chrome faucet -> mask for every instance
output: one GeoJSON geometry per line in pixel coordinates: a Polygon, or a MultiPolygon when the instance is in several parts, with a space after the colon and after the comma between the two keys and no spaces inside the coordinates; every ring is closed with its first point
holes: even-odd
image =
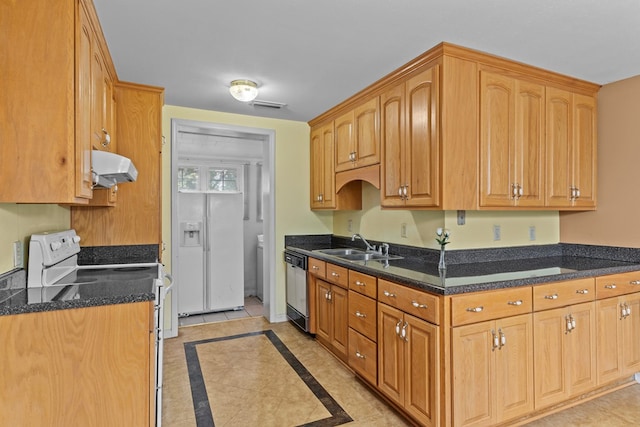
{"type": "Polygon", "coordinates": [[[358,239],[362,240],[365,244],[368,250],[376,252],[377,250],[375,245],[370,245],[366,239],[362,236],[359,234],[354,234],[351,239],[352,241],[356,241],[354,240],[358,239]]]}

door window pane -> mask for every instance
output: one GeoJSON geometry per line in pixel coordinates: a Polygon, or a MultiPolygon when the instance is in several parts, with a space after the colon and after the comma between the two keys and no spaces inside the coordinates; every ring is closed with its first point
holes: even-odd
{"type": "Polygon", "coordinates": [[[237,169],[209,168],[209,175],[208,190],[210,191],[233,192],[238,192],[237,177],[237,169]]]}
{"type": "Polygon", "coordinates": [[[178,170],[178,190],[186,190],[195,191],[199,190],[199,168],[195,167],[180,167],[178,170]]]}

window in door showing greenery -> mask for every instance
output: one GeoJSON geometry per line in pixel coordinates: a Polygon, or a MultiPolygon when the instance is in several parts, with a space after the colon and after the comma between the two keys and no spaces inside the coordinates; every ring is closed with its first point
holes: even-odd
{"type": "Polygon", "coordinates": [[[178,190],[188,190],[195,191],[199,189],[199,167],[180,167],[178,170],[178,190]]]}
{"type": "Polygon", "coordinates": [[[209,177],[208,190],[227,192],[234,191],[238,191],[237,178],[237,169],[209,168],[209,177]]]}

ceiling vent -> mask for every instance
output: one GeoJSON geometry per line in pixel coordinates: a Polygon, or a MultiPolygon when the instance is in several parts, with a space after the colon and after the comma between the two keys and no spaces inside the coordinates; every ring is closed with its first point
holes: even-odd
{"type": "Polygon", "coordinates": [[[281,109],[287,105],[287,104],[283,103],[268,101],[259,100],[255,100],[249,103],[255,107],[259,107],[275,109],[281,109]]]}

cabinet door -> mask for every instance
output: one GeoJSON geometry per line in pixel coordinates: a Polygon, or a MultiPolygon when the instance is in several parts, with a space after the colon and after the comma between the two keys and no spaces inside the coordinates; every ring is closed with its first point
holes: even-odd
{"type": "Polygon", "coordinates": [[[404,160],[405,164],[404,177],[404,184],[407,188],[406,205],[418,207],[434,207],[439,205],[440,200],[439,196],[440,192],[439,187],[440,166],[439,155],[440,151],[439,140],[439,65],[436,65],[408,79],[405,84],[405,147],[404,160]]]}
{"type": "Polygon", "coordinates": [[[534,313],[533,317],[534,325],[534,344],[535,354],[534,358],[535,410],[539,409],[564,400],[568,393],[568,388],[565,380],[566,362],[564,341],[566,328],[565,308],[551,310],[534,313]]]}
{"type": "Polygon", "coordinates": [[[346,358],[348,354],[348,319],[349,315],[348,310],[348,291],[336,285],[331,285],[331,300],[330,300],[332,315],[332,324],[331,343],[336,353],[346,358]]]}
{"type": "Polygon", "coordinates": [[[310,203],[312,209],[330,209],[335,208],[335,196],[334,155],[333,122],[319,128],[312,133],[311,138],[311,157],[310,161],[311,173],[311,199],[310,203]]]}
{"type": "Polygon", "coordinates": [[[495,377],[496,361],[494,355],[494,336],[496,332],[494,320],[480,323],[452,328],[452,362],[453,384],[452,398],[454,426],[466,426],[495,424],[496,416],[495,409],[495,377]]]}
{"type": "Polygon", "coordinates": [[[342,115],[334,120],[335,144],[335,173],[353,168],[355,165],[354,122],[354,111],[350,111],[347,113],[342,115]]]}
{"type": "Polygon", "coordinates": [[[640,292],[624,297],[624,301],[630,311],[628,315],[620,322],[622,326],[621,331],[621,345],[623,358],[622,363],[624,375],[629,375],[640,372],[640,292]]]}
{"type": "Polygon", "coordinates": [[[595,328],[595,302],[572,305],[567,308],[573,322],[575,322],[575,326],[570,333],[566,334],[567,354],[566,366],[568,375],[567,382],[569,390],[569,397],[575,396],[595,388],[597,383],[596,362],[595,354],[596,350],[595,341],[596,337],[595,328]]]}
{"type": "Polygon", "coordinates": [[[583,207],[595,207],[596,203],[596,161],[597,140],[596,119],[596,103],[595,98],[582,95],[574,94],[574,136],[572,158],[573,156],[573,182],[579,193],[574,203],[574,206],[583,207]]]}
{"type": "Polygon", "coordinates": [[[571,200],[572,174],[572,149],[573,131],[572,124],[573,120],[572,95],[569,91],[546,87],[546,134],[547,140],[546,153],[547,173],[546,186],[547,190],[546,201],[546,206],[568,206],[571,200]]]}
{"type": "Polygon", "coordinates": [[[620,328],[621,318],[620,300],[615,297],[596,301],[597,325],[597,380],[598,384],[603,384],[618,379],[623,375],[622,360],[622,340],[620,328]]]}
{"type": "Polygon", "coordinates": [[[380,157],[379,118],[378,109],[379,98],[375,97],[354,109],[354,147],[356,162],[356,167],[362,167],[376,164],[380,162],[380,157]]]}
{"type": "Polygon", "coordinates": [[[106,71],[97,40],[94,39],[92,45],[91,78],[92,82],[91,129],[91,143],[92,149],[99,149],[101,150],[107,148],[103,144],[103,129],[105,129],[106,95],[105,81],[106,71]]]}
{"type": "Polygon", "coordinates": [[[388,207],[404,206],[404,199],[401,193],[404,183],[405,134],[404,127],[404,82],[389,89],[380,96],[381,150],[381,206],[388,207]]]}
{"type": "Polygon", "coordinates": [[[397,334],[396,329],[402,327],[403,315],[401,311],[383,304],[378,303],[378,387],[386,396],[399,405],[403,405],[405,389],[404,377],[404,348],[403,343],[397,334]]]}
{"type": "Polygon", "coordinates": [[[544,202],[544,176],[543,172],[544,132],[544,90],[543,86],[481,70],[480,79],[481,89],[480,126],[481,156],[481,177],[480,198],[481,206],[542,206],[544,202]]]}
{"type": "Polygon", "coordinates": [[[330,300],[331,285],[321,280],[316,280],[316,306],[317,326],[316,333],[319,338],[325,341],[326,345],[331,343],[332,320],[332,316],[330,300]]]}
{"type": "Polygon", "coordinates": [[[92,64],[92,57],[93,33],[83,2],[79,2],[79,25],[76,49],[76,135],[75,142],[76,180],[75,191],[77,197],[91,198],[93,181],[91,170],[92,116],[92,76],[91,72],[92,64]]]}
{"type": "Polygon", "coordinates": [[[515,173],[515,99],[515,80],[507,77],[481,70],[480,78],[480,206],[511,206],[514,202],[514,196],[513,189],[515,173]]]}
{"type": "Polygon", "coordinates": [[[502,342],[495,354],[496,360],[496,387],[497,421],[503,421],[521,416],[533,411],[534,407],[533,354],[533,341],[532,314],[528,314],[506,318],[496,322],[498,337],[502,342]]]}
{"type": "Polygon", "coordinates": [[[404,407],[414,418],[426,426],[437,425],[439,421],[439,395],[438,391],[439,377],[439,346],[438,327],[408,314],[404,314],[404,320],[407,324],[406,331],[404,370],[406,389],[404,407]]]}

